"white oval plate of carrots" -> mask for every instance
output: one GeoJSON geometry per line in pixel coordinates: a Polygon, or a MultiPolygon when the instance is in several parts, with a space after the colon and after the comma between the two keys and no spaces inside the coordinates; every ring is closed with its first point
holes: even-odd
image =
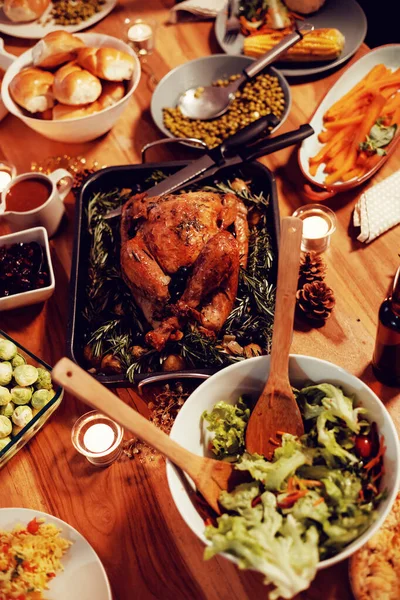
{"type": "Polygon", "coordinates": [[[400,139],[400,44],[391,44],[376,48],[349,67],[326,95],[314,114],[310,123],[316,133],[302,142],[298,156],[300,168],[310,183],[317,187],[317,191],[307,184],[303,190],[311,199],[323,200],[362,183],[376,172],[393,153],[400,139]]]}

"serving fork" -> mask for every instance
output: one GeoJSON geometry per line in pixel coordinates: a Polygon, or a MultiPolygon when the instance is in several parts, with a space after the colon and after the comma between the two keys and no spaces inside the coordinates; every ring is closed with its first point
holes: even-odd
{"type": "Polygon", "coordinates": [[[239,19],[235,14],[235,8],[236,4],[235,0],[228,0],[227,13],[227,18],[225,28],[224,43],[229,44],[233,43],[236,39],[239,33],[241,28],[239,19]]]}

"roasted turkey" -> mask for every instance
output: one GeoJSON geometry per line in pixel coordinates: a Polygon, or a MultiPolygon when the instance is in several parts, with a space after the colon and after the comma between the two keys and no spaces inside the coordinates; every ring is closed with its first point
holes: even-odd
{"type": "Polygon", "coordinates": [[[206,333],[219,331],[230,313],[236,297],[240,265],[246,266],[248,251],[248,233],[247,210],[243,203],[236,195],[229,193],[194,192],[148,198],[145,193],[132,196],[123,207],[121,221],[121,268],[123,277],[144,316],[153,329],[146,334],[146,342],[160,351],[169,339],[178,339],[181,335],[180,330],[188,320],[196,320],[206,333]],[[174,275],[183,267],[190,269],[185,289],[177,301],[172,304],[169,287],[174,275]]]}

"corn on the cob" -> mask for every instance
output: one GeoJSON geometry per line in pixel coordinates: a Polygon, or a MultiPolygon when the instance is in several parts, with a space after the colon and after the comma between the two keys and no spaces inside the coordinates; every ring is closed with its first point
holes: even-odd
{"type": "MultiPolygon", "coordinates": [[[[282,56],[281,60],[288,61],[327,61],[336,59],[343,51],[345,39],[343,35],[338,29],[330,28],[317,29],[304,35],[302,39],[293,46],[282,56]]],[[[244,54],[250,56],[258,57],[274,47],[287,34],[277,30],[270,33],[262,33],[249,36],[244,39],[244,54]]]]}

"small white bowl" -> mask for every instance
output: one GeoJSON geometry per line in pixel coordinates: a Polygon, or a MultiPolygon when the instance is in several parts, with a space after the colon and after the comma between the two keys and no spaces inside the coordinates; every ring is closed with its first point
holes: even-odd
{"type": "Polygon", "coordinates": [[[24,68],[32,65],[32,49],[28,50],[16,59],[8,70],[3,80],[1,91],[4,103],[9,112],[19,118],[29,127],[46,137],[57,141],[71,143],[79,143],[92,140],[102,135],[110,130],[118,119],[127,105],[140,80],[141,70],[139,59],[131,48],[125,43],[115,37],[94,33],[76,34],[88,47],[111,47],[130,54],[134,58],[135,64],[132,78],[128,83],[128,90],[124,97],[113,105],[99,112],[85,117],[63,120],[44,120],[28,116],[12,99],[9,93],[9,85],[14,76],[24,68]]]}
{"type": "MultiPolygon", "coordinates": [[[[9,53],[4,50],[4,43],[2,38],[0,38],[0,70],[7,71],[8,67],[13,63],[16,58],[17,57],[9,53]]],[[[0,94],[0,122],[4,118],[8,111],[2,100],[1,92],[0,94]]]]}
{"type": "Polygon", "coordinates": [[[49,270],[50,284],[45,287],[20,293],[5,297],[0,297],[0,312],[38,303],[47,300],[53,294],[55,287],[55,281],[51,258],[47,230],[43,227],[37,227],[0,237],[0,247],[12,245],[16,243],[25,243],[36,242],[41,245],[45,253],[49,270]]]}
{"type": "MultiPolygon", "coordinates": [[[[364,533],[334,557],[319,562],[318,569],[327,568],[347,558],[365,544],[382,525],[392,506],[398,491],[400,480],[400,450],[397,432],[390,416],[384,405],[370,388],[358,378],[332,363],[316,358],[300,355],[291,355],[289,369],[291,385],[300,388],[310,381],[316,384],[326,382],[342,386],[347,395],[355,394],[358,404],[367,409],[369,419],[376,422],[379,434],[384,436],[387,449],[385,455],[385,473],[382,480],[381,489],[387,489],[388,493],[377,509],[378,517],[364,533]]],[[[213,456],[207,449],[209,440],[213,437],[200,417],[205,410],[209,411],[220,399],[231,404],[236,403],[240,395],[248,394],[255,398],[259,396],[269,373],[270,356],[264,356],[245,360],[230,366],[218,372],[203,383],[193,392],[179,412],[170,434],[171,438],[195,454],[202,456],[213,456]]],[[[174,466],[167,460],[167,479],[174,502],[183,519],[197,537],[206,544],[211,544],[204,536],[205,524],[197,511],[174,466]]],[[[231,555],[223,554],[224,557],[235,563],[239,562],[231,555]]]]}

